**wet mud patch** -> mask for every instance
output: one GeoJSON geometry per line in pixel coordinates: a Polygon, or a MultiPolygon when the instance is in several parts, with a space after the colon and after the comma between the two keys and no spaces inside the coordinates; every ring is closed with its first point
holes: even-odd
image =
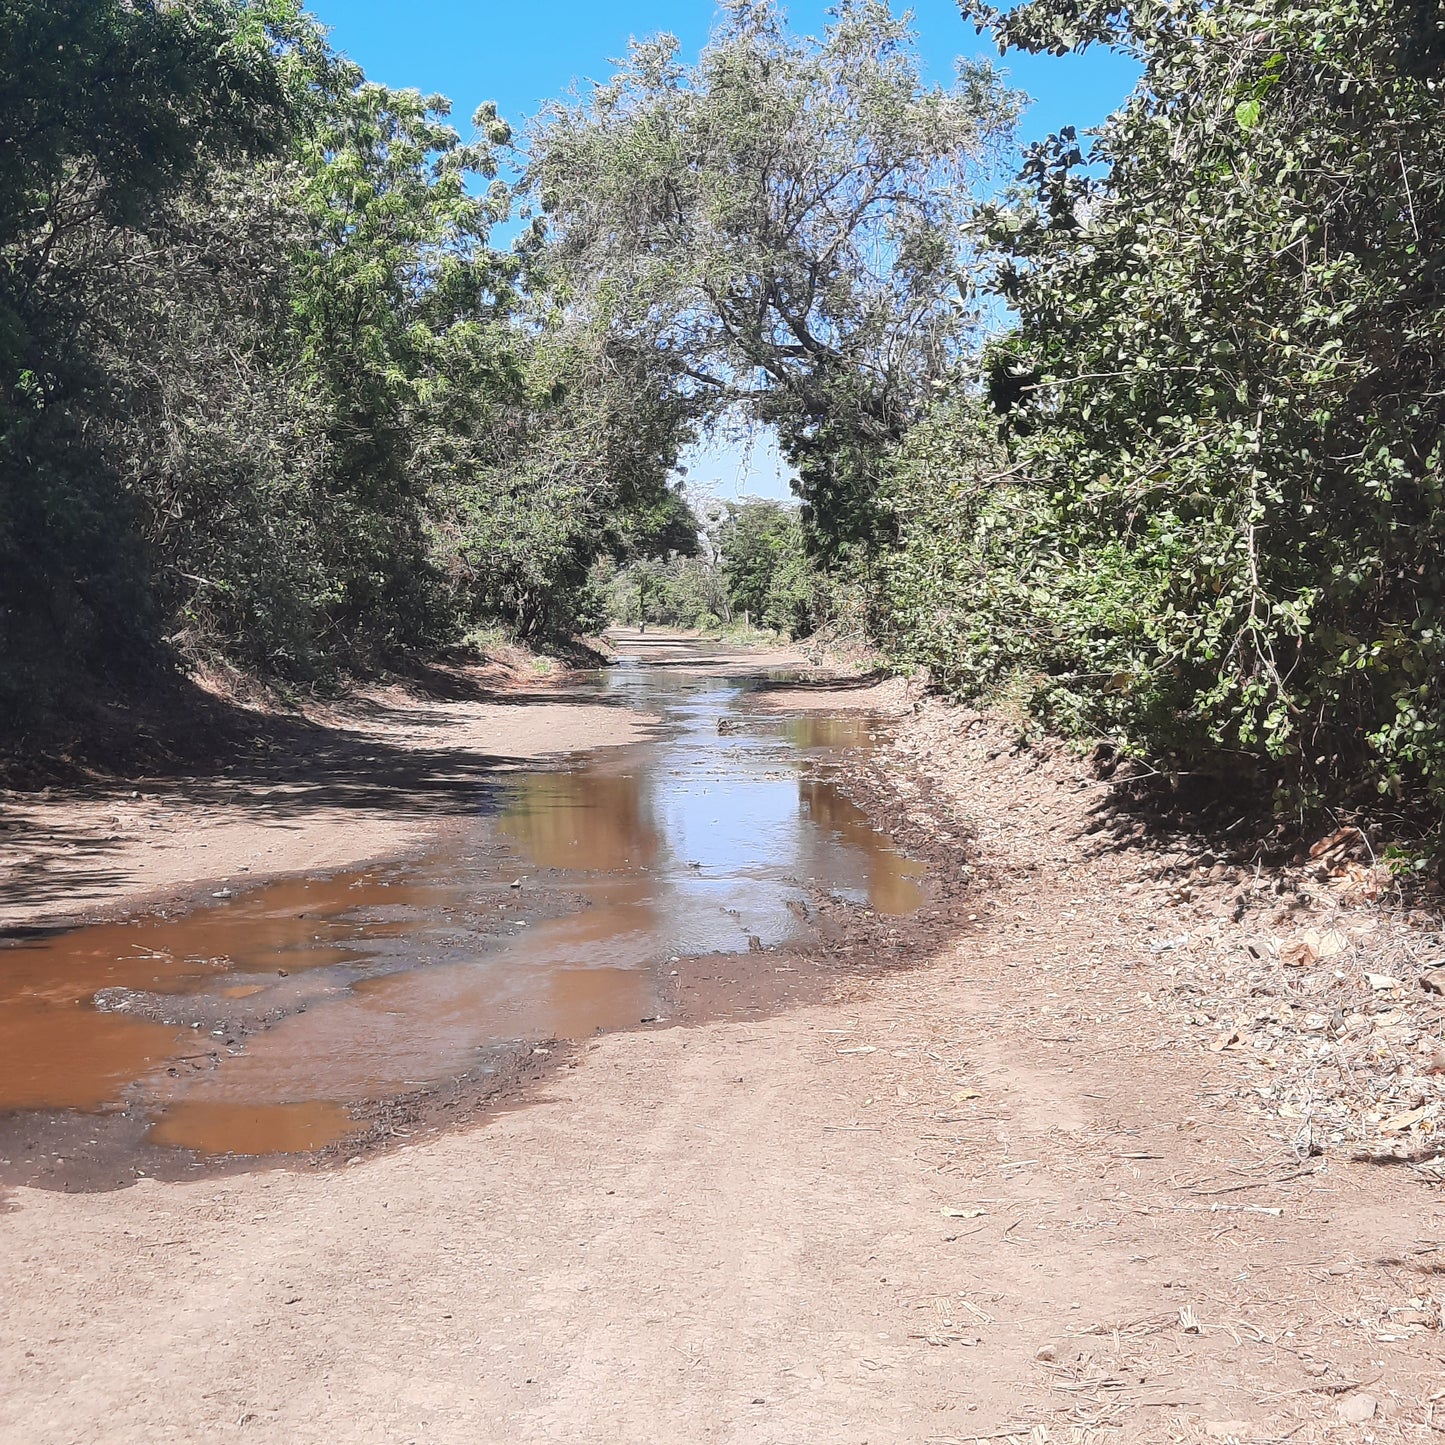
{"type": "Polygon", "coordinates": [[[321,1166],[474,1120],[542,1088],[551,1071],[576,1061],[574,1045],[602,1032],[757,1016],[831,995],[847,975],[920,960],[959,925],[958,868],[940,872],[900,843],[883,796],[858,794],[859,763],[884,733],[867,715],[766,717],[748,707],[748,678],[632,666],[598,678],[599,689],[664,716],[655,739],[520,775],[477,798],[474,817],[424,858],[386,868],[271,884],[184,916],[101,925],[0,950],[0,1016],[14,1036],[0,1052],[0,1182],[85,1190],[276,1163],[321,1166]]]}

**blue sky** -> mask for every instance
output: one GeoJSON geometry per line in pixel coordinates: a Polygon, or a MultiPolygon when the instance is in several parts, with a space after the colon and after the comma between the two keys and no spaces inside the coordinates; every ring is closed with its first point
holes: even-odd
{"type": "MultiPolygon", "coordinates": [[[[705,41],[715,15],[712,0],[473,0],[314,0],[308,7],[330,31],[332,44],[363,66],[369,78],[393,86],[443,93],[454,102],[454,120],[465,135],[477,104],[489,99],[516,128],[576,80],[605,79],[610,58],[624,54],[629,39],[667,31],[677,35],[690,59],[705,41]]],[[[1061,58],[1012,55],[1002,62],[1013,84],[1033,97],[1020,131],[1023,141],[1037,139],[1069,123],[1084,128],[1098,124],[1129,93],[1137,73],[1131,62],[1103,51],[1061,58]]],[[[750,449],[720,443],[686,459],[692,480],[712,483],[718,495],[788,495],[783,466],[766,437],[750,449]]],[[[948,83],[957,56],[997,56],[995,48],[963,21],[954,0],[918,0],[910,7],[929,79],[948,83]]],[[[828,0],[802,0],[786,7],[794,30],[816,34],[825,26],[828,0]]]]}

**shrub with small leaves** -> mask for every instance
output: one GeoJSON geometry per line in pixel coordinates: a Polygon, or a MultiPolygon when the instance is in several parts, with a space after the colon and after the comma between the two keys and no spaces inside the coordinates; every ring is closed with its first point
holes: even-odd
{"type": "Polygon", "coordinates": [[[990,392],[1007,421],[1015,478],[964,508],[981,576],[967,585],[982,610],[944,674],[970,686],[1008,661],[1035,674],[1034,705],[1082,730],[1113,733],[1173,768],[1253,780],[1288,808],[1381,793],[1445,802],[1442,587],[1445,583],[1445,166],[1439,141],[1445,103],[1445,12],[1432,0],[1142,0],[1126,8],[1104,0],[1031,0],[1004,13],[975,11],[1007,45],[1060,53],[1103,42],[1134,54],[1145,70],[1137,92],[1103,127],[1089,156],[1067,131],[1030,152],[1020,194],[983,215],[1001,259],[997,280],[1020,325],[991,355],[990,392]]]}

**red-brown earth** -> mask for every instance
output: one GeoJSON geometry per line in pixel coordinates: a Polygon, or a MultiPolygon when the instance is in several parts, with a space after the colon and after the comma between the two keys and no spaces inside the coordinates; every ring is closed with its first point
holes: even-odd
{"type": "MultiPolygon", "coordinates": [[[[1432,1136],[1441,1106],[1439,1003],[1417,980],[1440,955],[1435,915],[1405,908],[1355,837],[1285,867],[1137,822],[1081,758],[1021,742],[999,720],[818,674],[756,694],[760,710],[892,713],[893,743],[855,760],[843,785],[854,802],[933,872],[933,918],[838,923],[839,967],[792,991],[757,984],[779,955],[750,953],[734,972],[711,963],[709,1002],[677,1026],[623,1030],[558,1049],[512,1107],[448,1127],[440,1114],[328,1168],[302,1163],[91,1193],[12,1188],[1,1216],[0,1437],[8,1441],[533,1441],[940,1442],[969,1440],[1430,1440],[1442,1427],[1440,1206],[1432,1136]]],[[[269,781],[194,779],[125,797],[5,800],[24,857],[10,859],[10,923],[123,908],[252,871],[334,868],[420,841],[442,825],[435,778],[541,752],[625,741],[636,721],[529,697],[505,704],[406,703],[371,721],[391,753],[424,752],[411,774],[347,797],[296,757],[283,810],[269,781]]],[[[789,658],[728,661],[766,671],[789,658]]]]}

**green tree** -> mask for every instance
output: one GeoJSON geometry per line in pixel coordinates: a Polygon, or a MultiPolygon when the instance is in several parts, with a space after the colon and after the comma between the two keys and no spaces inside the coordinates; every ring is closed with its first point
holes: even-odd
{"type": "Polygon", "coordinates": [[[306,31],[290,4],[211,0],[155,6],[108,0],[5,0],[0,6],[0,381],[0,690],[13,702],[37,692],[62,664],[86,666],[101,674],[134,662],[153,632],[137,498],[125,486],[112,424],[123,415],[126,378],[107,369],[104,359],[118,350],[112,322],[147,227],[220,156],[240,159],[285,148],[295,118],[298,40],[306,31]]]}
{"type": "Polygon", "coordinates": [[[988,66],[967,66],[952,88],[926,86],[908,26],[875,0],[844,0],[821,41],[793,37],[772,0],[733,0],[695,68],[681,64],[671,35],[635,44],[619,70],[576,103],[547,108],[529,138],[527,186],[541,212],[535,236],[548,236],[574,304],[612,333],[663,359],[701,416],[737,407],[777,427],[818,538],[831,547],[869,535],[878,461],[957,360],[973,328],[970,250],[965,229],[967,189],[1009,130],[1017,105],[988,66]]]}
{"type": "Polygon", "coordinates": [[[450,106],[444,98],[365,83],[356,68],[338,64],[298,145],[298,202],[310,226],[310,243],[294,257],[293,306],[301,362],[327,416],[325,477],[333,524],[321,542],[327,587],[319,627],[382,648],[425,638],[442,625],[433,612],[441,603],[428,550],[428,522],[439,471],[455,465],[467,437],[500,401],[518,401],[517,373],[505,327],[513,306],[511,267],[486,244],[492,224],[508,212],[505,186],[474,194],[471,182],[495,177],[494,146],[510,134],[490,109],[479,114],[480,138],[467,145],[447,122],[450,106]]]}
{"type": "Polygon", "coordinates": [[[756,499],[727,504],[711,535],[719,554],[721,571],[733,612],[746,613],[754,624],[797,637],[812,631],[820,619],[821,578],[806,552],[804,533],[798,509],[775,502],[756,499]]]}
{"type": "MultiPolygon", "coordinates": [[[[530,333],[508,333],[521,369],[522,388],[503,405],[492,403],[486,425],[445,428],[443,453],[435,460],[432,508],[435,554],[452,585],[458,606],[470,618],[501,617],[528,639],[554,637],[600,621],[601,598],[588,579],[599,557],[618,563],[697,550],[697,522],[671,480],[680,449],[692,432],[685,410],[658,379],[645,356],[613,354],[590,333],[576,334],[561,324],[530,333]]],[[[472,410],[484,393],[457,391],[460,406],[472,410]]]]}

